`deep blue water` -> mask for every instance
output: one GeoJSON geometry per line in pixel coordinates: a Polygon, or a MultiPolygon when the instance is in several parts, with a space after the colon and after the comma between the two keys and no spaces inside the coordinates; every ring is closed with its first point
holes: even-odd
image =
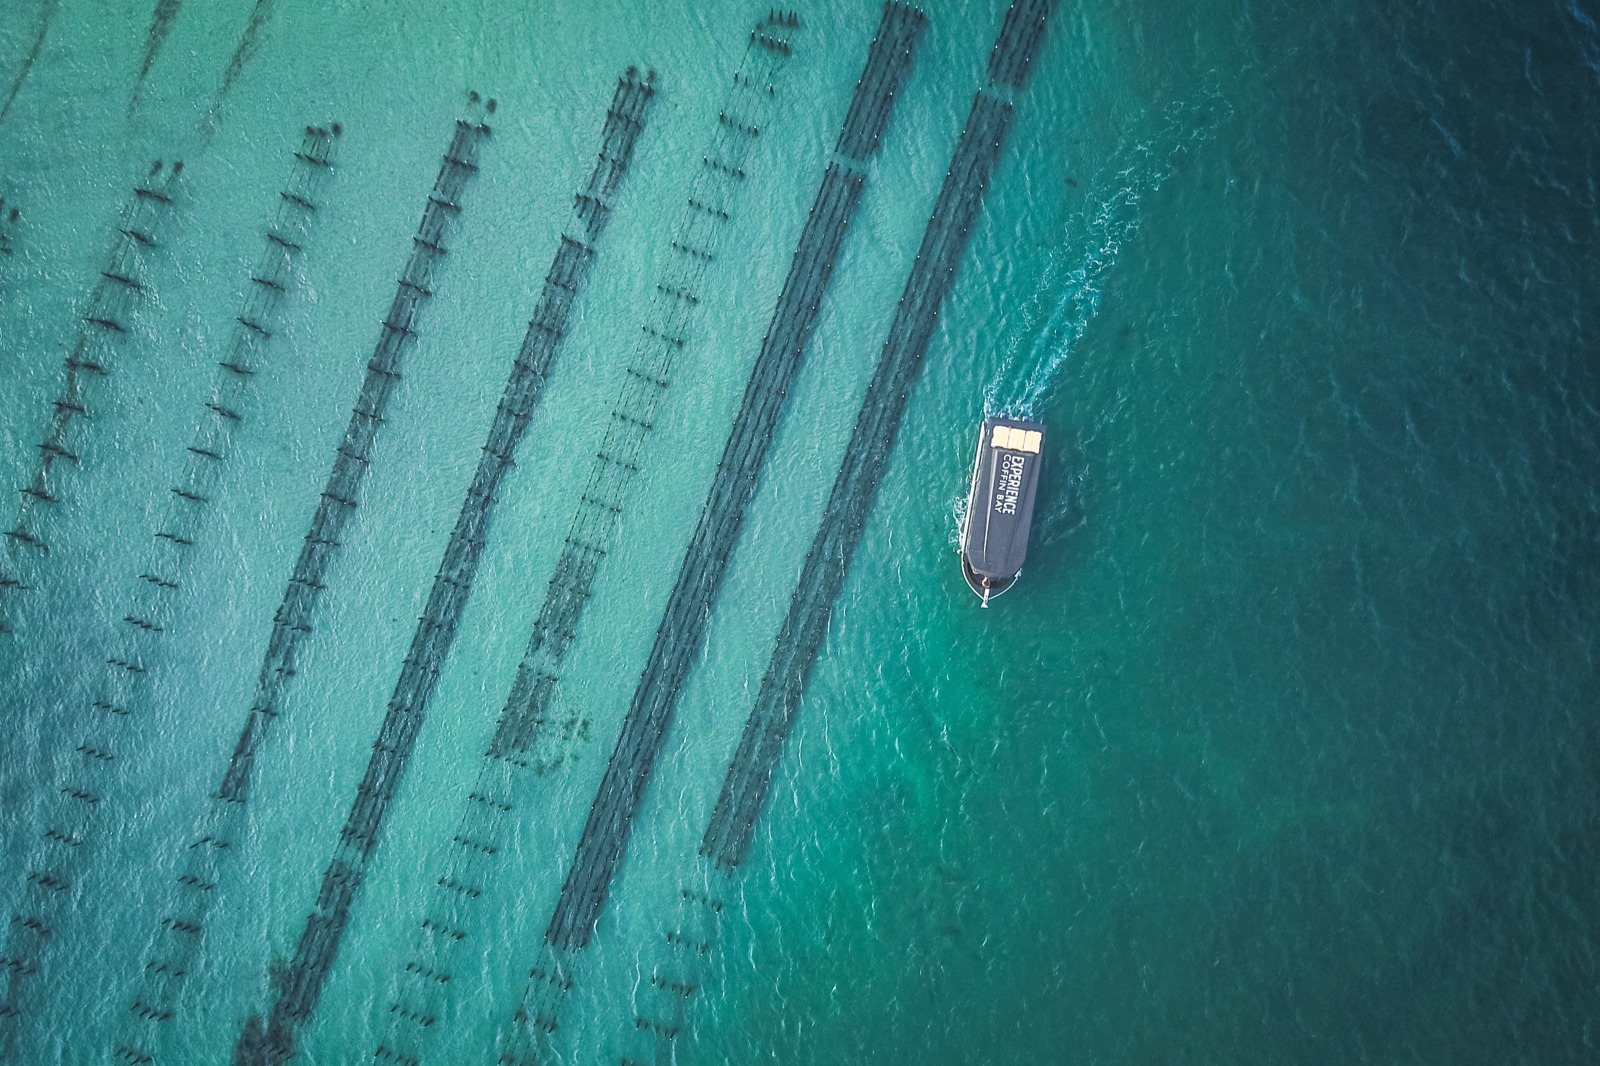
{"type": "MultiPolygon", "coordinates": [[[[1596,575],[1600,574],[1600,12],[1592,3],[1058,4],[686,1028],[678,1062],[1035,1063],[1586,1063],[1600,1059],[1596,575]],[[1040,517],[1022,584],[981,613],[959,578],[951,548],[977,419],[987,410],[1029,411],[1051,429],[1040,517]]],[[[468,88],[498,99],[492,133],[271,745],[165,1062],[222,1063],[294,953],[617,76],[630,63],[659,71],[659,95],[570,337],[509,477],[462,626],[316,1016],[303,1030],[303,1062],[367,1061],[386,1024],[397,961],[504,700],[573,509],[572,459],[612,400],[667,238],[751,21],[742,5],[20,0],[0,17],[0,483],[23,487],[129,189],[155,159],[186,161],[165,236],[36,589],[9,600],[1,762],[7,905],[16,911],[91,695],[242,301],[302,126],[340,121],[339,157],[108,811],[15,1027],[17,1063],[103,1063],[128,1025],[128,1003],[185,849],[248,711],[265,643],[455,116],[468,88]]],[[[553,1055],[616,1062],[696,850],[1005,5],[937,3],[553,1055]]],[[[805,26],[558,698],[589,729],[523,823],[429,1061],[494,1062],[686,545],[880,10],[828,0],[797,9],[805,26]]]]}

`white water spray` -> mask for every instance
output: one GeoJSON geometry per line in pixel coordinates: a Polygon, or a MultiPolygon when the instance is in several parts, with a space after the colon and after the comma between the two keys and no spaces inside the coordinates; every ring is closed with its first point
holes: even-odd
{"type": "Polygon", "coordinates": [[[1027,348],[1019,335],[984,391],[984,414],[1031,418],[1098,313],[1106,281],[1123,247],[1138,231],[1141,221],[1140,204],[1171,176],[1179,159],[1209,137],[1221,112],[1219,92],[1209,87],[1194,100],[1182,101],[1166,109],[1156,133],[1114,153],[1110,177],[1098,184],[1110,192],[1091,193],[1089,210],[1072,221],[1060,249],[1052,255],[1019,333],[1032,335],[1041,312],[1048,307],[1046,321],[1027,348]],[[1070,230],[1082,231],[1076,241],[1070,230]]]}

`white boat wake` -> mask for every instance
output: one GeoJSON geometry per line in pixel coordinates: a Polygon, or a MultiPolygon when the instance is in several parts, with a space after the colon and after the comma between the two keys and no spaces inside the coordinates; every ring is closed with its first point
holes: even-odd
{"type": "Polygon", "coordinates": [[[1105,191],[1089,194],[1090,208],[1070,221],[1058,251],[1052,255],[1040,284],[1005,357],[984,392],[984,414],[1031,419],[1098,312],[1106,280],[1121,251],[1141,227],[1141,203],[1171,177],[1180,158],[1208,139],[1227,110],[1217,89],[1208,87],[1194,98],[1173,104],[1161,115],[1158,131],[1114,153],[1108,177],[1097,184],[1105,191]]]}

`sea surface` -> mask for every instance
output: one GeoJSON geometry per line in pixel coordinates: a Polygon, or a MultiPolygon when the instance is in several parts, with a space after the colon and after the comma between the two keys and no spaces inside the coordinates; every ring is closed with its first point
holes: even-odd
{"type": "MultiPolygon", "coordinates": [[[[1591,0],[1061,0],[1013,125],[674,1055],[691,1064],[1600,1063],[1600,7],[1591,0]],[[977,423],[986,412],[1028,413],[1048,428],[1031,555],[1021,583],[980,611],[953,551],[977,423]]],[[[0,654],[0,898],[20,897],[54,763],[86,710],[306,125],[340,123],[337,163],[213,509],[101,845],[30,988],[13,1061],[109,1063],[164,899],[248,710],[275,611],[377,338],[455,117],[473,90],[495,99],[491,134],[296,674],[261,761],[250,829],[218,890],[171,1063],[229,1063],[245,1019],[266,1010],[274,972],[293,954],[617,80],[626,67],[657,72],[656,100],[567,342],[508,478],[463,622],[298,1062],[368,1062],[390,1006],[396,963],[517,666],[720,99],[763,8],[726,0],[9,0],[0,8],[0,485],[25,484],[131,185],[165,159],[186,164],[50,560],[0,654]]],[[[552,1055],[562,1063],[614,1062],[759,683],[1005,4],[937,0],[552,1055]]],[[[494,1063],[629,701],[880,14],[869,0],[793,0],[802,28],[556,700],[591,724],[492,891],[496,935],[477,945],[430,1061],[494,1063]]]]}

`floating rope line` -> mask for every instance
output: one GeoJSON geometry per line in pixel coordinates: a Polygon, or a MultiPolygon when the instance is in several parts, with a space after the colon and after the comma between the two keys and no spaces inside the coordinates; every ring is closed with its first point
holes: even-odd
{"type": "MultiPolygon", "coordinates": [[[[370,466],[372,449],[402,370],[404,358],[415,343],[417,318],[431,294],[434,275],[459,215],[467,183],[476,172],[479,149],[491,130],[477,113],[480,103],[474,92],[472,117],[458,119],[412,243],[412,250],[381,328],[379,340],[365,368],[362,388],[348,424],[278,609],[258,677],[252,705],[216,797],[225,803],[246,804],[253,781],[255,761],[294,675],[301,643],[312,630],[312,622],[347,525],[359,505],[361,486],[370,466]]],[[[482,109],[492,112],[492,99],[482,109]]]]}
{"type": "Polygon", "coordinates": [[[42,51],[45,40],[59,5],[59,0],[44,0],[37,16],[35,33],[30,47],[11,83],[3,101],[0,105],[0,123],[4,122],[8,116],[23,85],[42,51]]]}
{"type": "MultiPolygon", "coordinates": [[[[257,374],[270,369],[269,346],[283,304],[296,287],[295,267],[313,230],[324,187],[334,168],[333,153],[340,128],[306,127],[251,274],[248,290],[183,457],[181,472],[160,505],[154,535],[119,610],[110,654],[98,672],[76,754],[62,783],[60,807],[48,820],[47,850],[62,853],[43,864],[53,878],[75,882],[85,873],[114,788],[151,710],[148,680],[153,667],[165,654],[171,622],[182,601],[191,561],[204,534],[214,499],[250,424],[257,374]],[[84,805],[78,794],[98,796],[100,802],[84,805]],[[82,872],[71,878],[62,872],[67,863],[82,872]]],[[[158,1011],[142,1000],[135,1006],[146,1017],[158,1011]]]]}
{"type": "Polygon", "coordinates": [[[21,211],[14,204],[8,205],[4,197],[0,197],[0,254],[8,257],[12,255],[16,229],[20,219],[21,211]]]}
{"type": "MultiPolygon", "coordinates": [[[[571,644],[597,570],[606,553],[622,507],[622,493],[631,484],[659,397],[667,386],[675,348],[682,348],[687,312],[657,332],[646,326],[645,335],[669,341],[653,351],[642,345],[613,416],[613,431],[596,463],[518,676],[473,795],[492,799],[469,805],[463,825],[493,823],[493,798],[517,795],[517,771],[532,769],[538,777],[564,765],[577,745],[588,739],[589,719],[572,714],[553,720],[549,714],[563,656],[571,644]]],[[[772,12],[755,32],[728,102],[721,109],[709,159],[739,159],[759,134],[773,97],[772,81],[792,54],[791,39],[800,22],[792,12],[772,12]]],[[[527,1066],[545,1061],[547,1036],[554,1031],[572,979],[567,960],[541,956],[530,972],[521,1000],[502,1030],[500,1063],[527,1066]]],[[[678,253],[669,266],[696,279],[716,254],[715,235],[694,232],[703,218],[727,221],[738,186],[706,190],[718,174],[744,179],[742,164],[702,170],[689,201],[690,211],[670,245],[678,253]]],[[[839,199],[852,203],[859,190],[859,178],[841,179],[839,199]]],[[[657,288],[671,297],[689,287],[671,280],[657,288]]]]}
{"type": "Polygon", "coordinates": [[[256,0],[245,28],[242,32],[223,74],[216,95],[208,112],[212,117],[216,114],[221,104],[228,96],[245,68],[259,49],[263,31],[272,14],[275,0],[256,0]]]}
{"type": "Polygon", "coordinates": [[[874,500],[882,462],[887,460],[910,387],[937,321],[940,304],[954,281],[954,270],[1010,117],[1010,106],[977,94],[869,390],[824,514],[826,518],[809,552],[770,663],[702,845],[702,852],[724,866],[737,866],[747,850],[756,815],[763,804],[769,778],[852,555],[874,500]]]}
{"type": "Polygon", "coordinates": [[[256,0],[251,13],[225,68],[217,90],[199,126],[199,132],[202,143],[208,143],[215,134],[221,122],[223,105],[246,68],[259,50],[265,30],[273,14],[275,0],[256,0]]]}
{"type": "Polygon", "coordinates": [[[824,512],[824,518],[805,561],[773,654],[703,839],[695,875],[679,892],[648,983],[635,996],[633,1024],[626,1035],[640,1050],[621,1058],[619,1066],[672,1061],[672,1043],[686,1025],[691,1002],[704,981],[735,871],[746,856],[807,677],[825,635],[827,623],[875,499],[880,476],[889,459],[905,406],[968,242],[1012,116],[1012,105],[989,94],[1022,87],[1042,39],[1041,19],[1049,12],[1050,0],[1017,0],[1008,11],[991,57],[991,70],[1004,74],[976,96],[954,153],[824,512]]]}
{"type": "MultiPolygon", "coordinates": [[[[795,376],[800,368],[849,225],[859,204],[865,177],[852,167],[865,159],[842,154],[826,169],[710,491],[590,814],[546,937],[553,945],[574,951],[586,945],[631,832],[632,821],[706,625],[795,376]]],[[[927,20],[919,11],[897,4],[888,4],[858,89],[858,99],[890,102],[909,71],[912,52],[927,20]]],[[[870,103],[852,108],[839,143],[870,152],[878,140],[869,127],[883,125],[888,111],[870,103]]]]}
{"type": "Polygon", "coordinates": [[[182,6],[182,0],[156,0],[152,13],[141,64],[128,104],[128,114],[132,114],[138,106],[145,82],[164,46],[182,6]]]}
{"type": "Polygon", "coordinates": [[[677,357],[693,339],[689,331],[700,301],[700,289],[746,185],[746,160],[774,105],[773,81],[791,54],[790,36],[797,27],[790,15],[773,15],[762,21],[753,33],[707,149],[700,155],[684,212],[673,230],[665,270],[650,296],[650,304],[594,457],[525,654],[489,748],[488,757],[541,773],[561,765],[574,741],[587,736],[587,719],[550,720],[550,707],[565,656],[575,638],[594,581],[613,540],[677,357]]]}
{"type": "MultiPolygon", "coordinates": [[[[905,82],[927,20],[920,11],[896,2],[886,5],[836,146],[836,158],[827,165],[711,488],[589,816],[545,936],[546,950],[535,972],[554,975],[557,980],[534,981],[537,992],[547,1004],[570,986],[577,954],[587,945],[627,846],[637,810],[728,567],[748,505],[755,492],[794,379],[802,363],[866,180],[859,168],[876,151],[896,97],[905,82]]],[[[553,1023],[546,1006],[540,1016],[553,1023]]]]}
{"type": "MultiPolygon", "coordinates": [[[[109,656],[89,674],[93,686],[82,716],[67,726],[66,743],[81,741],[69,752],[63,751],[46,803],[42,830],[27,864],[27,886],[9,932],[4,956],[17,977],[35,974],[50,943],[71,914],[77,886],[89,876],[129,761],[150,721],[148,677],[166,646],[166,635],[181,595],[194,545],[200,539],[215,494],[250,407],[249,377],[266,364],[266,347],[281,303],[293,280],[294,260],[313,223],[319,190],[331,166],[334,132],[308,127],[300,143],[230,341],[184,456],[180,475],[161,501],[154,537],[120,608],[109,656]]],[[[5,1003],[16,1010],[22,985],[13,980],[5,1003]]],[[[124,281],[116,286],[138,292],[124,281]]]]}
{"type": "MultiPolygon", "coordinates": [[[[21,210],[12,202],[8,203],[4,197],[0,195],[0,306],[8,296],[11,279],[10,261],[14,253],[17,234],[22,218],[21,210]]],[[[0,575],[5,574],[4,564],[6,548],[0,546],[0,575]]],[[[4,621],[3,601],[5,593],[0,590],[0,624],[4,621]]]]}
{"type": "MultiPolygon", "coordinates": [[[[773,767],[791,726],[801,692],[826,630],[828,619],[875,499],[882,469],[888,461],[907,401],[969,238],[1013,114],[1012,105],[982,91],[976,94],[862,406],[819,529],[807,557],[771,659],[702,844],[702,854],[728,869],[736,867],[746,854],[756,818],[764,804],[773,767]]],[[[1009,11],[996,47],[1002,70],[1026,69],[1041,38],[1033,22],[1012,16],[1017,8],[1037,6],[1041,0],[1018,0],[1009,11]]]]}
{"type": "MultiPolygon", "coordinates": [[[[621,79],[607,124],[602,153],[587,186],[574,207],[574,223],[563,238],[533,320],[512,368],[474,476],[395,690],[378,744],[324,884],[346,886],[353,895],[376,840],[467,598],[486,539],[499,487],[541,394],[576,296],[591,268],[595,245],[609,216],[611,202],[626,171],[653,87],[632,69],[621,79]]],[[[294,993],[275,1000],[266,1027],[247,1028],[238,1052],[242,1061],[277,1061],[292,1055],[294,1029],[310,1019],[348,920],[350,899],[342,896],[331,911],[321,906],[312,916],[284,982],[294,993]]],[[[201,836],[201,862],[218,851],[216,832],[201,836]]],[[[204,893],[185,903],[190,914],[205,906],[204,893]]],[[[193,916],[185,924],[199,926],[193,916]]]]}
{"type": "Polygon", "coordinates": [[[680,888],[669,909],[670,917],[657,944],[648,980],[639,986],[630,1004],[631,1024],[621,1035],[620,1042],[626,1050],[617,1060],[619,1066],[648,1066],[671,1059],[674,1041],[689,1026],[692,1007],[710,977],[713,949],[719,940],[724,912],[733,887],[730,874],[718,867],[702,863],[700,884],[680,888]]]}
{"type": "MultiPolygon", "coordinates": [[[[622,510],[676,356],[694,340],[689,332],[704,276],[718,252],[721,233],[735,213],[746,178],[747,155],[773,105],[774,77],[789,56],[793,17],[772,15],[756,27],[721,110],[711,143],[697,161],[683,216],[673,230],[664,273],[654,291],[598,449],[526,656],[477,780],[465,802],[457,833],[442,850],[441,870],[422,908],[414,942],[397,979],[398,988],[375,1060],[389,1062],[419,1061],[442,1011],[458,945],[475,934],[476,901],[482,897],[503,848],[513,804],[523,802],[517,786],[553,767],[533,745],[541,738],[556,749],[580,743],[588,723],[572,720],[547,730],[544,716],[554,692],[555,672],[575,632],[581,608],[622,510]],[[541,674],[546,678],[535,693],[528,683],[541,674]]],[[[343,886],[328,882],[323,900],[334,907],[343,886]]],[[[270,1023],[256,1029],[261,1042],[271,1042],[270,1023]]],[[[409,745],[415,732],[384,734],[409,745]]],[[[589,209],[588,197],[579,197],[579,212],[589,209]]]]}
{"type": "MultiPolygon", "coordinates": [[[[598,791],[546,936],[548,963],[568,970],[594,929],[625,850],[636,811],[700,643],[794,377],[797,372],[861,190],[859,173],[846,211],[833,208],[842,167],[866,161],[875,151],[908,74],[927,19],[919,11],[893,2],[885,7],[836,147],[837,160],[828,167],[732,434],[628,713],[623,731],[598,791]]],[[[623,1039],[648,1045],[651,1057],[681,1032],[688,1003],[704,979],[704,963],[727,894],[719,883],[682,889],[665,940],[672,961],[653,969],[648,985],[637,990],[633,1031],[623,1039]]]]}
{"type": "MultiPolygon", "coordinates": [[[[602,131],[599,156],[584,190],[578,194],[537,311],[505,391],[524,412],[536,401],[567,326],[571,305],[592,267],[596,247],[647,117],[654,75],[643,79],[631,68],[619,82],[602,131]]],[[[385,720],[384,735],[403,737],[401,745],[377,747],[362,790],[358,795],[335,864],[358,874],[348,882],[357,884],[411,750],[447,648],[440,644],[424,650],[425,632],[420,626],[385,720]],[[409,680],[407,674],[425,666],[427,677],[409,680]]],[[[373,1057],[378,1062],[419,1062],[433,1025],[419,1026],[415,1020],[438,1018],[447,1002],[457,937],[436,938],[425,923],[415,934],[373,1057]]],[[[425,626],[433,619],[432,604],[449,596],[458,604],[438,627],[453,630],[472,573],[454,560],[467,549],[452,542],[438,576],[425,626]]],[[[499,416],[484,451],[509,461],[526,427],[525,413],[515,425],[502,429],[499,416]]],[[[493,498],[474,482],[456,529],[477,532],[479,546],[488,518],[480,501],[493,498]]],[[[498,838],[455,835],[450,848],[490,854],[499,850],[498,838]]],[[[441,877],[435,887],[472,898],[478,891],[450,877],[441,877]]]]}
{"type": "Polygon", "coordinates": [[[994,89],[1008,88],[1019,91],[1025,87],[1044,35],[1053,0],[1017,0],[1008,7],[1000,33],[996,40],[988,62],[988,75],[994,89]]]}
{"type": "Polygon", "coordinates": [[[86,467],[93,467],[93,423],[110,403],[117,362],[142,306],[151,294],[145,277],[176,194],[183,163],[156,163],[127,204],[83,316],[39,449],[39,462],[31,481],[21,489],[22,499],[14,524],[0,538],[0,635],[14,635],[24,594],[38,588],[58,530],[86,467]]]}
{"type": "MultiPolygon", "coordinates": [[[[233,832],[240,826],[225,808],[243,806],[248,797],[254,763],[295,669],[295,660],[311,622],[342,534],[359,502],[360,487],[370,463],[370,453],[407,353],[414,344],[417,318],[430,293],[434,274],[459,214],[465,188],[476,170],[479,147],[490,131],[482,116],[493,110],[493,100],[483,103],[473,92],[467,117],[458,119],[412,243],[411,252],[366,369],[362,389],[279,608],[258,677],[252,707],[202,831],[190,844],[188,865],[179,885],[196,890],[162,921],[163,934],[152,952],[144,986],[136,994],[134,1014],[146,1021],[165,1021],[175,1014],[180,989],[198,949],[204,923],[187,910],[196,896],[208,899],[218,880],[217,869],[233,851],[233,832]]],[[[125,1062],[151,1061],[137,1034],[116,1050],[125,1062]]],[[[299,251],[295,234],[269,230],[267,242],[286,252],[299,251]]],[[[243,381],[255,375],[255,365],[228,360],[222,368],[243,381]]],[[[264,341],[271,333],[262,322],[240,316],[240,327],[264,341]]],[[[176,528],[158,533],[157,538],[187,549],[185,531],[176,528]]],[[[136,658],[112,663],[128,674],[144,673],[144,664],[136,658]]],[[[265,274],[252,288],[272,293],[274,277],[265,274]]],[[[225,412],[218,412],[220,422],[232,422],[225,412]]],[[[293,204],[296,196],[286,191],[283,198],[293,204]]],[[[164,581],[163,571],[155,569],[151,575],[164,581]]]]}

